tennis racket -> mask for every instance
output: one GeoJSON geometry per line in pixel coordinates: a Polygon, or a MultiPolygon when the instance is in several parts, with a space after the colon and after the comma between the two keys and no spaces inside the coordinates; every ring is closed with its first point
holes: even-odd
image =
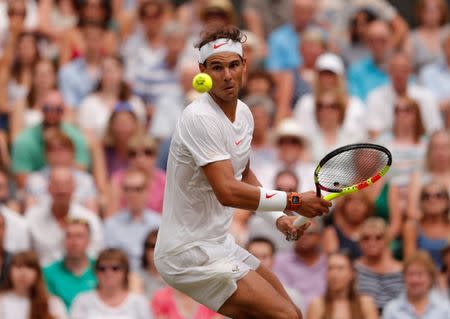
{"type": "MultiPolygon", "coordinates": [[[[392,155],[388,149],[380,145],[365,143],[352,144],[341,147],[327,154],[319,163],[314,173],[314,179],[316,187],[316,192],[318,197],[322,196],[321,191],[325,191],[329,193],[323,199],[330,200],[361,190],[380,180],[389,171],[392,161],[392,155]]],[[[294,225],[298,228],[307,222],[309,218],[301,216],[295,220],[294,225]]]]}

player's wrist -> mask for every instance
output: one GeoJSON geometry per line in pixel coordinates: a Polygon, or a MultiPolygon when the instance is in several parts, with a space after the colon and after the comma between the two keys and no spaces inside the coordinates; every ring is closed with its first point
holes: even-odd
{"type": "Polygon", "coordinates": [[[260,196],[258,206],[256,210],[258,212],[268,212],[277,211],[279,212],[284,211],[287,205],[287,193],[282,191],[266,189],[262,187],[259,187],[260,191],[260,196]]]}
{"type": "Polygon", "coordinates": [[[291,192],[287,193],[287,202],[285,210],[288,211],[298,211],[302,204],[302,199],[300,194],[296,192],[291,192]]]}

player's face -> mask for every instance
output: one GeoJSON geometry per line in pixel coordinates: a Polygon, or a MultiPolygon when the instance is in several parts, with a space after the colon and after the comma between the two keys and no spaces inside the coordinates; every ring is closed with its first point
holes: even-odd
{"type": "Polygon", "coordinates": [[[224,52],[215,54],[208,58],[205,64],[200,66],[201,71],[209,74],[213,81],[213,87],[210,92],[214,96],[220,100],[227,101],[232,101],[237,99],[240,90],[242,86],[243,79],[243,75],[246,70],[246,60],[241,58],[237,53],[224,52]]]}

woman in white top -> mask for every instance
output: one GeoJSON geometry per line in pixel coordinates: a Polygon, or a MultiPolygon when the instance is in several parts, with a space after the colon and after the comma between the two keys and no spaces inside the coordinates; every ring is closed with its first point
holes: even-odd
{"type": "Polygon", "coordinates": [[[346,130],[350,130],[355,132],[364,131],[365,127],[364,123],[365,110],[364,106],[360,100],[347,94],[344,63],[339,56],[331,53],[325,53],[320,55],[316,62],[316,76],[313,93],[305,94],[297,101],[294,110],[294,116],[297,120],[304,131],[307,132],[313,129],[314,120],[317,102],[316,104],[317,95],[325,90],[333,89],[337,89],[342,92],[345,103],[345,116],[342,123],[342,127],[346,130]]]}
{"type": "Polygon", "coordinates": [[[46,289],[37,255],[31,251],[26,251],[17,254],[12,257],[6,283],[2,293],[0,295],[0,318],[29,319],[68,319],[65,306],[61,300],[54,296],[49,296],[46,289]]]}
{"type": "Polygon", "coordinates": [[[318,162],[328,153],[338,147],[348,144],[365,141],[367,135],[363,129],[357,130],[344,126],[344,123],[347,111],[346,104],[346,95],[342,90],[336,89],[327,89],[317,93],[315,104],[315,117],[309,130],[303,132],[309,138],[312,158],[314,162],[318,162]]]}
{"type": "Polygon", "coordinates": [[[95,265],[95,270],[98,282],[98,286],[96,290],[79,294],[74,301],[71,307],[71,319],[96,319],[100,318],[105,319],[151,319],[150,307],[145,297],[131,292],[128,287],[129,269],[128,256],[119,249],[109,248],[100,253],[95,265]]]}
{"type": "Polygon", "coordinates": [[[105,132],[109,118],[113,111],[116,104],[121,101],[128,102],[131,106],[132,110],[137,116],[140,122],[144,124],[146,116],[146,112],[143,102],[137,97],[132,95],[130,88],[123,79],[123,61],[117,56],[113,56],[104,57],[101,67],[101,77],[99,85],[95,91],[84,99],[81,103],[78,112],[78,125],[85,130],[94,133],[97,137],[101,137],[105,132]]]}

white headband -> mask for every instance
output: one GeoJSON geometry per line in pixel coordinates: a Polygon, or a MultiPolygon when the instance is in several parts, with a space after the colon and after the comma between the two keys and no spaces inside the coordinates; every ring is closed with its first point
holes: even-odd
{"type": "Polygon", "coordinates": [[[199,59],[198,62],[202,64],[206,61],[207,58],[216,53],[225,52],[232,52],[237,54],[243,58],[243,51],[242,44],[239,42],[233,41],[230,39],[221,38],[210,42],[202,46],[200,49],[199,59]]]}

